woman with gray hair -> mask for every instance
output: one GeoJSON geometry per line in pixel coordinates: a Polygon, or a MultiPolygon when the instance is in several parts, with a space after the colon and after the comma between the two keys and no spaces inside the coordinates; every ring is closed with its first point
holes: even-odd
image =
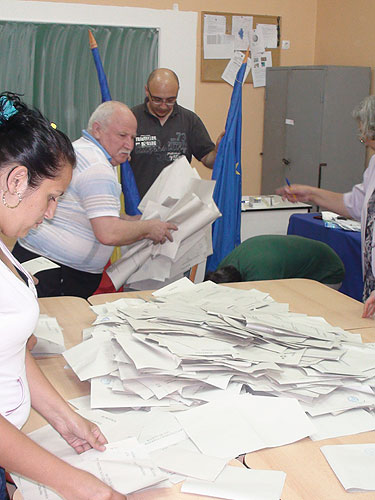
{"type": "MultiPolygon", "coordinates": [[[[311,186],[294,184],[280,188],[275,192],[292,202],[307,202],[320,206],[344,216],[361,222],[362,263],[364,282],[363,302],[365,302],[363,317],[372,317],[375,312],[375,251],[373,243],[375,236],[375,156],[372,156],[363,177],[362,183],[354,186],[350,192],[344,193],[338,193],[311,186]]],[[[357,120],[360,133],[359,140],[366,146],[375,151],[375,96],[373,95],[365,98],[353,111],[352,116],[357,120]]]]}

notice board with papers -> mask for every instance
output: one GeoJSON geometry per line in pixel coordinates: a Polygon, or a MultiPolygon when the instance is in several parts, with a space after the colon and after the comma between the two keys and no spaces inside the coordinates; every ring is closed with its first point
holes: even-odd
{"type": "MultiPolygon", "coordinates": [[[[222,36],[213,34],[211,38],[215,42],[215,36],[221,40],[228,36],[232,35],[232,27],[238,18],[245,18],[252,17],[254,29],[258,25],[276,25],[277,38],[276,47],[266,49],[272,53],[272,66],[280,66],[280,45],[281,19],[279,16],[259,15],[234,13],[212,12],[202,11],[201,16],[201,81],[210,82],[225,82],[221,77],[229,61],[231,56],[225,57],[215,58],[214,55],[209,58],[205,57],[205,21],[209,18],[206,16],[212,16],[208,19],[213,19],[215,17],[225,25],[225,32],[222,36]]],[[[251,71],[247,77],[245,83],[252,83],[251,71]]],[[[245,53],[246,48],[238,49],[245,53]]]]}

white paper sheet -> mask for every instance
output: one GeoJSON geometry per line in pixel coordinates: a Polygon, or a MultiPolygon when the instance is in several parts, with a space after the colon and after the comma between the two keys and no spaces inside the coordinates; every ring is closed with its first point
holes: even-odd
{"type": "Polygon", "coordinates": [[[345,489],[350,492],[361,491],[375,491],[375,443],[367,444],[339,445],[327,445],[320,448],[334,472],[345,489]]]}
{"type": "Polygon", "coordinates": [[[282,496],[282,492],[286,476],[285,472],[277,471],[251,470],[238,467],[227,466],[214,482],[194,480],[189,478],[183,484],[181,488],[182,492],[228,499],[233,500],[279,500],[282,496]]]}

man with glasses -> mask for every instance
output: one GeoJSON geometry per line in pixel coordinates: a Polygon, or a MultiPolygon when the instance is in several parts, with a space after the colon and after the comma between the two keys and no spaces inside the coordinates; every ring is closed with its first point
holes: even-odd
{"type": "Polygon", "coordinates": [[[203,163],[207,168],[212,168],[214,163],[219,142],[222,136],[220,135],[215,146],[212,141],[201,119],[193,112],[177,104],[177,99],[179,88],[179,81],[177,75],[171,70],[164,68],[160,68],[153,71],[149,76],[145,88],[146,98],[144,103],[131,108],[137,119],[138,125],[134,148],[130,160],[141,199],[163,169],[181,155],[185,155],[190,163],[193,156],[203,163]]]}

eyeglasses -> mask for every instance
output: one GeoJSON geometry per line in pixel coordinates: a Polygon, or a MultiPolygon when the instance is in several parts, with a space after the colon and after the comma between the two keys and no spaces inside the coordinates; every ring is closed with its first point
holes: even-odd
{"type": "Polygon", "coordinates": [[[152,95],[149,89],[147,89],[151,100],[156,104],[162,104],[162,103],[168,106],[172,106],[176,103],[177,97],[177,96],[170,97],[166,98],[163,98],[155,96],[152,95]]]}

